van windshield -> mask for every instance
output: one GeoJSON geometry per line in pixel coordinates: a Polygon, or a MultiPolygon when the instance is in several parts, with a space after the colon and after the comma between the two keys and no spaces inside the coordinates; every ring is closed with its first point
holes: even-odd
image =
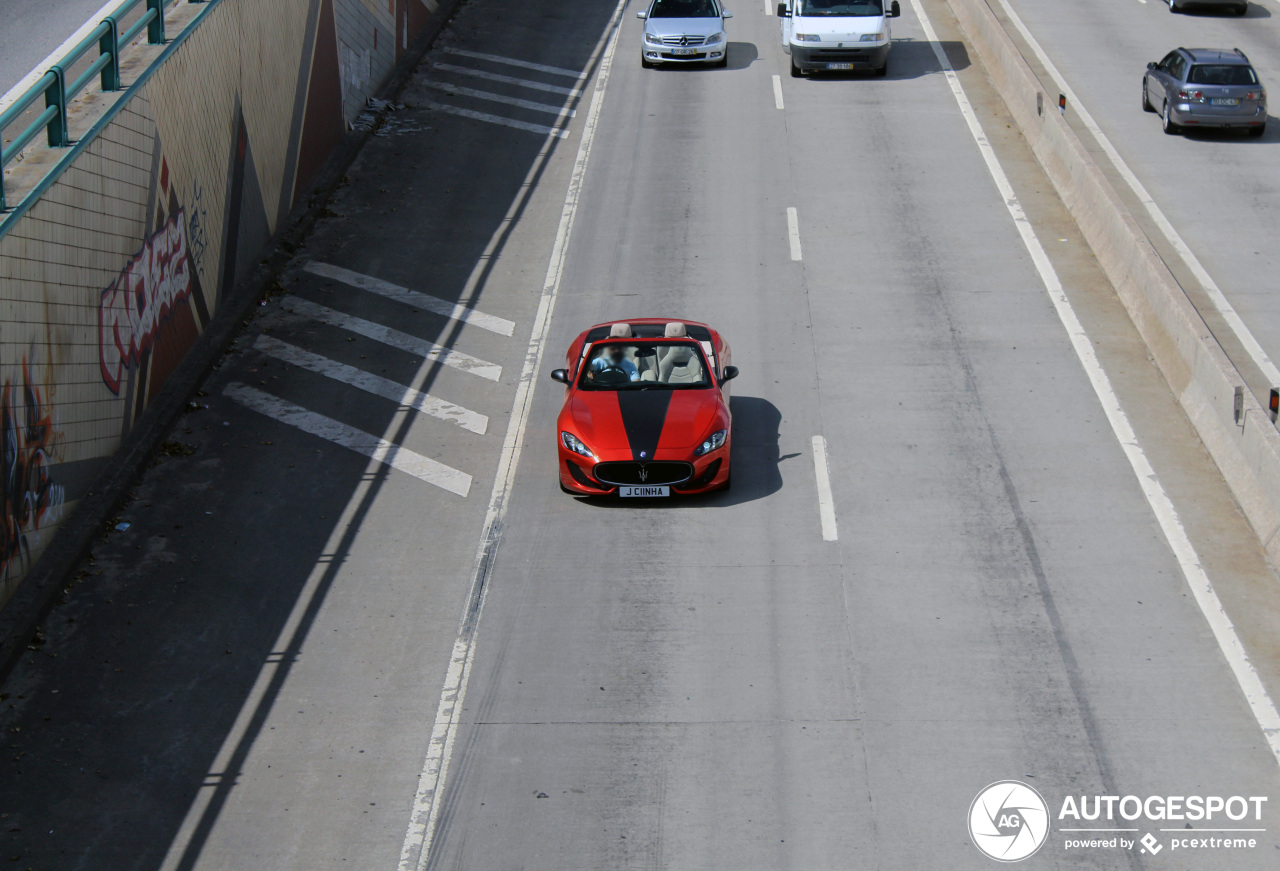
{"type": "Polygon", "coordinates": [[[883,0],[797,0],[798,8],[798,14],[803,17],[830,16],[867,17],[884,15],[883,0]]]}

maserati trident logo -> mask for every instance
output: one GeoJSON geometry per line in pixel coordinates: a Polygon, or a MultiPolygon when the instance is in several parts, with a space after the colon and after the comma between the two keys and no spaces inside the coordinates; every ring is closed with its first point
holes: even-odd
{"type": "Polygon", "coordinates": [[[641,466],[638,473],[638,476],[641,483],[646,483],[648,475],[646,467],[641,466]]]}
{"type": "Polygon", "coordinates": [[[1006,863],[1018,862],[1031,856],[1039,850],[1049,835],[1049,814],[1047,804],[1035,789],[1019,781],[999,781],[984,788],[972,802],[968,821],[969,831],[975,846],[989,858],[1006,863]]]}

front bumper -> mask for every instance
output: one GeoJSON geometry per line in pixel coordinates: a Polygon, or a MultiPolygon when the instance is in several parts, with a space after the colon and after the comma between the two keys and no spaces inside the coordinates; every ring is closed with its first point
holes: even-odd
{"type": "Polygon", "coordinates": [[[885,66],[891,46],[889,41],[878,46],[872,45],[865,48],[858,46],[849,47],[825,46],[821,44],[810,46],[802,46],[792,43],[790,47],[792,60],[797,67],[807,71],[820,71],[831,69],[830,64],[851,64],[853,70],[879,70],[885,66]]]}
{"type": "Polygon", "coordinates": [[[1265,125],[1268,117],[1265,105],[1255,104],[1239,107],[1216,107],[1201,103],[1174,103],[1170,108],[1170,115],[1175,124],[1186,126],[1217,127],[1245,127],[1265,125]]]}
{"type": "Polygon", "coordinates": [[[642,56],[645,61],[654,64],[682,64],[719,63],[725,56],[727,41],[722,41],[716,44],[693,47],[694,54],[673,54],[673,46],[661,45],[655,45],[642,41],[642,56]]]}
{"type": "MultiPolygon", "coordinates": [[[[729,462],[730,446],[727,441],[724,446],[702,457],[670,457],[660,452],[654,463],[664,464],[677,462],[690,464],[693,468],[687,479],[670,485],[672,494],[692,494],[708,492],[722,488],[729,481],[730,467],[729,462]]],[[[597,462],[571,452],[561,447],[559,451],[559,475],[562,488],[577,495],[611,495],[619,492],[616,485],[602,482],[595,477],[594,472],[597,462]]],[[[616,460],[616,465],[630,464],[631,457],[616,460]]]]}

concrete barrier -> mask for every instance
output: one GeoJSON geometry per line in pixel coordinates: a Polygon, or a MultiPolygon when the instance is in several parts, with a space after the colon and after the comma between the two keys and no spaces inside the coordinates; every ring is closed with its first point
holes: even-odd
{"type": "Polygon", "coordinates": [[[350,123],[408,50],[415,36],[439,27],[457,0],[210,0],[179,13],[200,16],[171,43],[129,68],[122,95],[88,95],[71,121],[76,145],[35,155],[10,169],[12,212],[0,216],[0,500],[0,608],[12,597],[52,539],[212,323],[234,288],[248,274],[346,136],[350,123]]]}
{"type": "Polygon", "coordinates": [[[1183,290],[1075,132],[1057,110],[1056,91],[1044,87],[985,0],[948,0],[959,24],[1038,159],[1117,292],[1157,364],[1272,560],[1280,560],[1280,435],[1183,290]],[[1234,418],[1237,389],[1243,393],[1243,413],[1239,424],[1234,418]]]}

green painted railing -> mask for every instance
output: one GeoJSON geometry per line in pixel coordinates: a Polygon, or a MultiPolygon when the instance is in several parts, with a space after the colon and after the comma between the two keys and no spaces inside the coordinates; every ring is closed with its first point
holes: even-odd
{"type": "MultiPolygon", "coordinates": [[[[20,119],[43,96],[45,107],[25,129],[0,149],[0,213],[7,209],[4,192],[3,169],[14,158],[44,129],[50,148],[70,147],[73,143],[68,132],[67,104],[97,76],[103,91],[118,91],[123,87],[120,78],[120,51],[146,28],[149,44],[158,45],[165,43],[165,9],[179,0],[124,0],[121,4],[82,40],[66,54],[6,110],[0,116],[0,133],[20,119]],[[99,55],[73,82],[67,84],[67,73],[96,43],[99,55]],[[141,2],[146,8],[137,21],[121,32],[119,23],[141,2]]],[[[194,3],[205,0],[187,0],[194,3]]]]}

